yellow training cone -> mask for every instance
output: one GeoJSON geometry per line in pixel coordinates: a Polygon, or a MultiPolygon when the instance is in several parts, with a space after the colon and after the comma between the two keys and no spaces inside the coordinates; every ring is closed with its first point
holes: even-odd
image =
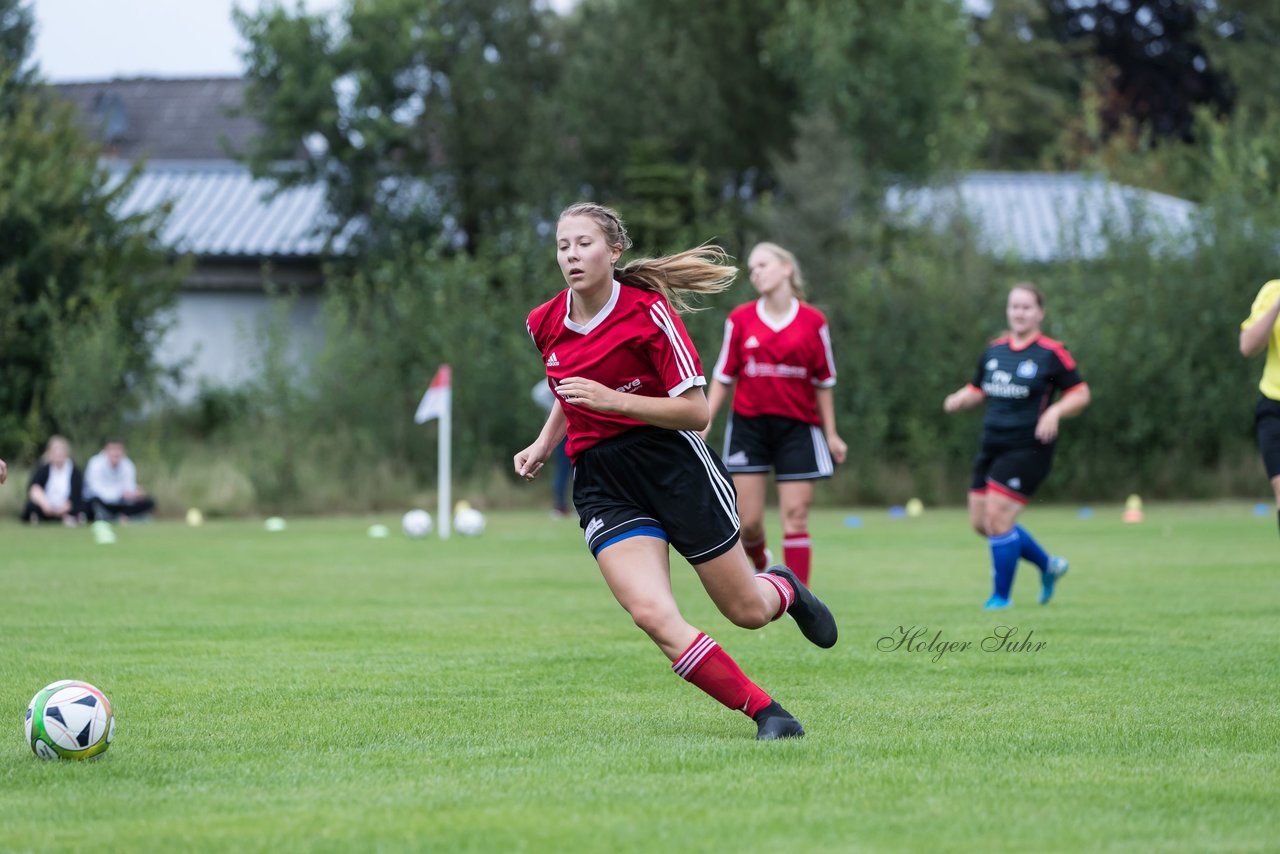
{"type": "Polygon", "coordinates": [[[1139,495],[1132,494],[1126,499],[1125,508],[1122,518],[1123,522],[1128,523],[1139,523],[1143,521],[1143,502],[1139,495]]]}

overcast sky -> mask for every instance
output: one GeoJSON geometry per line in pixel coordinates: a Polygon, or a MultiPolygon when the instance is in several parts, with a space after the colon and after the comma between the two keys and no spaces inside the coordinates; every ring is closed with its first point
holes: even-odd
{"type": "MultiPolygon", "coordinates": [[[[53,82],[86,81],[125,76],[203,76],[240,74],[242,69],[238,54],[241,42],[229,16],[236,0],[33,0],[37,28],[35,56],[44,77],[53,82]]],[[[342,0],[304,0],[308,11],[331,11],[342,7],[342,0]]],[[[240,0],[240,7],[255,10],[265,5],[264,0],[240,0]]],[[[570,6],[575,0],[551,0],[553,9],[570,6]]],[[[298,0],[284,0],[285,9],[295,9],[298,0]]]]}
{"type": "MultiPolygon", "coordinates": [[[[239,36],[229,18],[235,0],[35,0],[33,5],[37,26],[35,58],[45,78],[57,82],[105,79],[120,76],[194,76],[238,74],[242,70],[238,56],[239,36]]],[[[309,11],[330,10],[339,7],[339,0],[306,0],[305,5],[309,11]]],[[[261,0],[242,0],[241,7],[255,9],[262,5],[261,0]]],[[[289,0],[285,8],[294,8],[296,0],[289,0]]]]}

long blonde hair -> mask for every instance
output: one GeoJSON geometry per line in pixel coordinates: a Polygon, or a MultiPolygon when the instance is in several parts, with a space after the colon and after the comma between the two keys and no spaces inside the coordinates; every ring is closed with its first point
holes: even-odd
{"type": "MultiPolygon", "coordinates": [[[[701,310],[684,297],[685,293],[712,294],[726,290],[736,278],[737,270],[728,254],[718,245],[705,244],[665,257],[634,260],[614,270],[614,277],[623,284],[660,293],[677,312],[701,310]]],[[[608,245],[621,247],[624,252],[631,247],[632,242],[619,215],[612,209],[595,203],[579,202],[566,208],[558,217],[585,216],[591,218],[600,228],[608,245]]]]}
{"type": "Polygon", "coordinates": [[[764,250],[771,252],[777,257],[790,265],[792,271],[789,282],[795,297],[802,302],[806,302],[806,297],[803,277],[800,266],[794,254],[788,250],[775,243],[765,241],[756,244],[751,251],[764,250]]]}

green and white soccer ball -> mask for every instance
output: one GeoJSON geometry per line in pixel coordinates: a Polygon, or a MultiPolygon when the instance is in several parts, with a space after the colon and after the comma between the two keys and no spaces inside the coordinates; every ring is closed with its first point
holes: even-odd
{"type": "Polygon", "coordinates": [[[37,757],[47,760],[62,759],[87,759],[100,755],[108,749],[114,736],[114,718],[110,702],[100,690],[88,683],[72,680],[61,680],[46,686],[33,697],[26,712],[25,731],[27,742],[37,757]]]}

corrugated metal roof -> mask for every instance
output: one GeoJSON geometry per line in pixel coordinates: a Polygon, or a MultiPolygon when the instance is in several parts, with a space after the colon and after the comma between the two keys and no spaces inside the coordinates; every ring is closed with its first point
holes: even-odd
{"type": "Polygon", "coordinates": [[[1176,249],[1193,227],[1194,203],[1163,194],[1108,182],[1102,177],[1077,173],[1027,173],[973,172],[949,186],[890,191],[887,201],[889,208],[913,221],[940,223],[961,212],[975,224],[983,250],[997,256],[1040,262],[1098,258],[1106,251],[1108,234],[1130,234],[1140,231],[1151,236],[1157,248],[1176,249]]]}
{"type": "MultiPolygon", "coordinates": [[[[126,215],[150,211],[169,200],[174,207],[162,234],[164,240],[180,250],[206,257],[311,257],[345,252],[348,242],[340,236],[326,249],[327,228],[330,222],[322,186],[314,185],[292,188],[274,194],[274,182],[254,178],[245,166],[231,161],[149,161],[123,201],[118,213],[126,215]]],[[[104,164],[116,181],[122,180],[130,166],[118,160],[104,164]]]]}

